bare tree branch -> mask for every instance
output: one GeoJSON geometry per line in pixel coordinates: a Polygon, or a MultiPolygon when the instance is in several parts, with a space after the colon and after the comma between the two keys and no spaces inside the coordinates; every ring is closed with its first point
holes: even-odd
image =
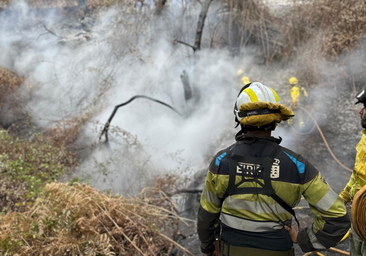
{"type": "Polygon", "coordinates": [[[46,31],[55,36],[61,38],[61,37],[52,31],[47,28],[46,25],[43,24],[43,28],[44,27],[46,31]]]}
{"type": "Polygon", "coordinates": [[[208,11],[210,5],[213,0],[205,0],[202,5],[201,14],[200,12],[197,28],[195,41],[194,48],[195,50],[193,51],[200,50],[201,45],[201,41],[204,24],[208,11]]]}
{"type": "Polygon", "coordinates": [[[195,47],[185,42],[178,40],[174,40],[174,43],[179,43],[187,46],[193,49],[193,51],[197,50],[194,48],[195,47]]]}
{"type": "Polygon", "coordinates": [[[198,1],[201,5],[202,6],[198,21],[196,34],[194,47],[191,45],[185,42],[178,40],[174,40],[174,43],[179,43],[187,46],[193,49],[194,53],[196,50],[200,50],[201,45],[201,41],[204,24],[204,22],[207,16],[208,10],[210,5],[213,0],[205,0],[205,2],[198,1]]]}

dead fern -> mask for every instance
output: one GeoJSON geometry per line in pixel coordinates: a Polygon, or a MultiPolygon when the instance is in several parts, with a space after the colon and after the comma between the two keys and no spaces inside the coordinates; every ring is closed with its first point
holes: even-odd
{"type": "Polygon", "coordinates": [[[167,255],[173,246],[177,246],[189,256],[189,252],[175,243],[172,238],[176,235],[178,217],[174,212],[172,203],[166,197],[160,197],[159,206],[151,205],[148,201],[156,203],[159,199],[156,189],[150,189],[146,188],[143,196],[126,199],[118,196],[108,196],[90,186],[77,183],[71,185],[60,183],[51,183],[46,185],[44,190],[30,210],[23,213],[10,212],[0,218],[1,223],[0,230],[0,241],[7,241],[5,245],[0,243],[0,254],[8,250],[8,254],[16,254],[20,256],[45,255],[124,255],[128,256],[137,255],[167,255]],[[147,200],[148,195],[152,196],[154,200],[147,200]]]}

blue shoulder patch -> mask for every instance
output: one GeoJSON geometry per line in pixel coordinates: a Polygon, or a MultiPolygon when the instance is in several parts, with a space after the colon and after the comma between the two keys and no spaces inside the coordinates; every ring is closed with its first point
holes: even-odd
{"type": "Polygon", "coordinates": [[[224,153],[217,157],[215,163],[216,166],[219,166],[221,159],[227,155],[227,154],[225,151],[224,153]]]}
{"type": "Polygon", "coordinates": [[[297,159],[285,152],[284,152],[285,154],[289,156],[289,157],[296,165],[298,167],[299,173],[304,173],[305,169],[305,167],[304,163],[301,162],[297,160],[297,159]]]}

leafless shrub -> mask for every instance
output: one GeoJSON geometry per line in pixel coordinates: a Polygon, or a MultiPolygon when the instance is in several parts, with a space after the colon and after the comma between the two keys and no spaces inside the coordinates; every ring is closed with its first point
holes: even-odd
{"type": "Polygon", "coordinates": [[[338,56],[343,52],[351,49],[357,44],[358,38],[366,33],[365,6],[365,2],[360,0],[346,1],[340,1],[322,0],[320,1],[312,1],[308,4],[296,5],[293,10],[293,13],[284,27],[284,34],[287,47],[285,52],[288,54],[297,46],[304,43],[309,39],[315,36],[320,36],[320,48],[314,48],[317,50],[316,54],[321,54],[324,56],[338,56]]]}
{"type": "Polygon", "coordinates": [[[228,0],[222,0],[225,12],[229,13],[224,22],[222,31],[224,31],[222,41],[232,49],[234,49],[233,55],[240,55],[240,49],[246,46],[253,44],[259,46],[263,53],[267,62],[273,60],[280,49],[281,43],[276,40],[278,28],[278,19],[273,16],[266,5],[259,1],[249,0],[240,1],[228,0]],[[228,41],[227,41],[223,38],[228,38],[228,41]]]}
{"type": "Polygon", "coordinates": [[[365,8],[365,2],[361,0],[347,1],[333,1],[329,0],[313,1],[306,3],[296,3],[293,7],[289,8],[287,14],[280,18],[274,17],[265,5],[261,2],[250,0],[241,1],[225,0],[221,0],[229,15],[224,25],[228,34],[222,33],[223,38],[228,38],[228,41],[221,39],[225,46],[236,49],[234,55],[239,55],[241,47],[251,44],[255,44],[261,48],[267,63],[275,59],[286,60],[292,60],[294,56],[305,55],[310,59],[316,56],[335,57],[346,51],[348,51],[356,46],[364,47],[364,35],[366,31],[365,8]],[[307,44],[311,44],[311,47],[305,48],[302,47],[307,44]]]}
{"type": "Polygon", "coordinates": [[[8,127],[12,125],[16,120],[22,120],[26,119],[26,115],[24,111],[21,103],[15,97],[16,93],[22,85],[29,86],[26,82],[25,78],[14,73],[5,68],[0,66],[0,125],[4,127],[8,127]]]}
{"type": "Polygon", "coordinates": [[[0,107],[4,106],[6,102],[8,95],[9,95],[15,92],[19,86],[23,83],[25,79],[22,77],[0,66],[0,107]]]}
{"type": "MultiPolygon", "coordinates": [[[[30,6],[36,8],[66,8],[75,7],[84,5],[91,9],[99,7],[106,7],[115,4],[123,5],[127,5],[131,7],[131,10],[134,9],[135,5],[140,4],[140,5],[144,4],[144,0],[121,0],[123,1],[117,0],[24,0],[30,6]]],[[[5,8],[11,4],[11,0],[0,0],[0,9],[5,8]]],[[[160,2],[155,2],[160,6],[163,4],[160,2]]]]}

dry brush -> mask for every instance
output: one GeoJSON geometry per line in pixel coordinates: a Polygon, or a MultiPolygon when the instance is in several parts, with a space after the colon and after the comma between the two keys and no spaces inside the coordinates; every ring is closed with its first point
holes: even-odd
{"type": "Polygon", "coordinates": [[[175,214],[173,204],[165,197],[163,192],[156,188],[145,189],[142,195],[128,199],[120,196],[108,196],[90,186],[77,183],[70,184],[56,183],[46,184],[44,191],[37,199],[34,205],[24,213],[10,212],[0,218],[1,223],[0,230],[0,254],[24,256],[41,255],[123,255],[127,256],[138,255],[167,255],[174,246],[178,246],[187,255],[191,255],[188,251],[181,247],[171,239],[177,235],[178,216],[175,214]]]}

